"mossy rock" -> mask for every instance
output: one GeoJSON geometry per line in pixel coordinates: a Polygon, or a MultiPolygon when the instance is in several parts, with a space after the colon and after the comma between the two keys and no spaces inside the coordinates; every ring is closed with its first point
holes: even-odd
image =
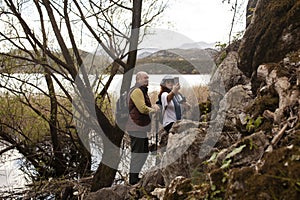
{"type": "Polygon", "coordinates": [[[191,183],[191,179],[187,179],[183,177],[176,177],[167,188],[164,198],[164,200],[174,200],[172,199],[182,200],[186,199],[188,196],[188,192],[192,191],[193,189],[193,187],[191,183]]]}
{"type": "Polygon", "coordinates": [[[250,78],[260,64],[272,62],[278,62],[283,59],[286,54],[293,51],[297,51],[300,47],[300,1],[294,0],[263,0],[259,1],[255,9],[254,16],[252,23],[248,26],[241,43],[239,50],[240,60],[239,67],[246,76],[250,78]]]}
{"type": "Polygon", "coordinates": [[[239,169],[237,168],[230,171],[229,175],[229,179],[226,191],[225,199],[242,199],[246,200],[259,199],[298,199],[300,192],[300,148],[295,146],[291,149],[284,147],[276,150],[271,153],[267,154],[263,160],[264,164],[261,169],[257,172],[254,168],[250,167],[246,167],[239,169]]]}
{"type": "Polygon", "coordinates": [[[262,116],[263,112],[266,110],[268,110],[274,112],[279,106],[279,96],[278,94],[273,87],[271,87],[266,90],[262,91],[261,91],[255,99],[254,103],[250,105],[250,106],[246,108],[246,113],[256,119],[258,116],[262,116]]]}

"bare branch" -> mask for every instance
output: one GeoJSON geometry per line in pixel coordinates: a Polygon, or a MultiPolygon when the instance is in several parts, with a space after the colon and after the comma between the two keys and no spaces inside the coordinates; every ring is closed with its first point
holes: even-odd
{"type": "Polygon", "coordinates": [[[18,143],[13,145],[12,145],[5,148],[0,151],[0,155],[1,155],[15,148],[22,143],[18,143]]]}
{"type": "Polygon", "coordinates": [[[114,5],[118,5],[117,6],[122,8],[126,10],[132,11],[132,8],[127,7],[125,6],[121,3],[118,3],[122,1],[121,0],[117,2],[112,0],[109,1],[113,2],[114,5]]]}
{"type": "Polygon", "coordinates": [[[70,73],[73,79],[75,79],[77,75],[77,71],[74,66],[75,66],[72,58],[70,54],[63,38],[56,22],[53,11],[52,12],[51,4],[49,0],[43,0],[44,4],[48,14],[48,16],[52,25],[53,29],[54,32],[59,44],[62,51],[62,55],[63,55],[67,63],[66,67],[70,73]]]}

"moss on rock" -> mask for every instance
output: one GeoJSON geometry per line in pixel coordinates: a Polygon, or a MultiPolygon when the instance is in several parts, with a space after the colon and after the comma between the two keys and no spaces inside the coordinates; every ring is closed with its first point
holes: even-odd
{"type": "Polygon", "coordinates": [[[262,0],[257,4],[252,22],[247,29],[245,33],[239,49],[240,60],[239,67],[250,79],[253,72],[255,72],[258,66],[263,63],[280,61],[287,53],[298,50],[300,47],[300,11],[300,3],[296,0],[262,0]]]}

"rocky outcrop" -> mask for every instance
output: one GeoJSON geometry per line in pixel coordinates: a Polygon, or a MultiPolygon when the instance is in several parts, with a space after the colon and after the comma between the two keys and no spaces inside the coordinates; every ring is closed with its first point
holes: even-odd
{"type": "Polygon", "coordinates": [[[185,199],[193,198],[198,199],[252,199],[256,198],[267,199],[272,199],[274,195],[280,199],[287,197],[295,200],[299,194],[298,186],[300,169],[299,155],[300,143],[300,103],[299,99],[300,85],[299,71],[300,67],[300,51],[289,55],[277,64],[272,63],[259,66],[258,71],[258,80],[260,87],[256,97],[251,92],[251,84],[233,86],[226,94],[220,104],[219,116],[225,113],[225,123],[217,142],[212,150],[204,159],[200,159],[201,147],[209,126],[213,121],[208,122],[206,127],[201,125],[197,128],[186,129],[190,123],[184,122],[182,127],[178,122],[173,130],[173,134],[168,137],[172,140],[168,143],[168,150],[163,160],[171,156],[170,152],[179,152],[183,145],[193,140],[192,144],[187,149],[177,160],[167,166],[163,174],[166,184],[166,190],[164,190],[164,199],[170,199],[174,198],[185,199]]]}
{"type": "Polygon", "coordinates": [[[96,192],[91,193],[84,199],[89,200],[122,200],[128,198],[128,194],[130,187],[125,185],[117,185],[109,188],[105,188],[101,189],[96,192]]]}
{"type": "MultiPolygon", "coordinates": [[[[297,199],[298,191],[298,186],[294,185],[298,182],[297,176],[300,172],[296,167],[300,167],[299,158],[300,140],[300,103],[299,99],[300,85],[300,78],[299,74],[300,64],[300,50],[290,54],[280,62],[276,64],[272,63],[259,66],[258,71],[259,92],[254,98],[248,95],[248,102],[240,100],[241,106],[234,107],[230,105],[230,100],[225,101],[228,102],[221,107],[226,107],[227,113],[235,119],[237,123],[232,123],[241,135],[240,139],[228,147],[224,147],[216,151],[203,163],[207,163],[207,168],[198,168],[207,174],[211,187],[207,194],[210,198],[233,199],[253,199],[258,197],[262,199],[272,199],[275,195],[277,199],[282,199],[286,197],[290,199],[297,199]],[[242,113],[244,117],[240,117],[242,113]],[[244,130],[239,126],[243,126],[244,130]]],[[[231,88],[226,94],[225,97],[232,93],[232,97],[238,96],[248,89],[244,90],[242,85],[231,88]],[[237,92],[231,93],[236,90],[237,92]]],[[[228,133],[228,129],[224,128],[222,134],[228,133]]],[[[216,143],[216,148],[220,147],[220,144],[216,143]]],[[[207,191],[206,185],[202,189],[207,191]]],[[[202,184],[206,181],[202,179],[202,184]]]]}
{"type": "Polygon", "coordinates": [[[193,188],[192,184],[191,183],[191,179],[188,179],[182,176],[177,176],[179,177],[174,178],[167,188],[166,189],[163,200],[185,199],[188,197],[188,192],[192,190],[193,188]]]}
{"type": "Polygon", "coordinates": [[[162,200],[177,199],[240,199],[251,200],[256,198],[263,199],[271,199],[275,197],[279,199],[297,199],[300,194],[299,190],[300,164],[300,102],[299,97],[300,91],[300,50],[290,54],[279,63],[266,63],[258,67],[256,80],[260,86],[256,96],[251,93],[251,84],[232,86],[223,97],[219,104],[220,108],[215,118],[204,122],[197,122],[189,120],[183,120],[175,123],[168,136],[168,142],[160,164],[160,169],[148,172],[137,185],[131,186],[120,185],[116,191],[116,186],[99,190],[97,193],[91,193],[88,199],[158,199],[162,200]],[[211,128],[217,125],[221,126],[220,133],[216,134],[217,129],[211,128]]]}
{"type": "Polygon", "coordinates": [[[167,149],[162,158],[161,164],[162,172],[166,186],[168,186],[174,178],[178,176],[191,177],[192,169],[196,167],[197,163],[201,163],[201,158],[199,158],[199,153],[206,134],[204,130],[206,125],[199,122],[197,123],[191,121],[184,121],[173,124],[175,125],[171,130],[172,133],[169,134],[167,149]]]}
{"type": "Polygon", "coordinates": [[[225,59],[223,61],[219,66],[216,71],[213,75],[209,84],[210,90],[213,92],[215,88],[219,88],[221,83],[223,86],[226,92],[230,90],[230,88],[234,87],[234,86],[242,84],[246,84],[250,82],[250,78],[249,80],[238,67],[238,63],[239,57],[237,52],[229,52],[225,59]],[[220,84],[220,80],[222,81],[220,84]]]}
{"type": "Polygon", "coordinates": [[[263,131],[261,131],[248,136],[243,138],[239,141],[227,148],[222,149],[221,151],[217,153],[215,160],[211,160],[212,164],[208,163],[211,169],[216,168],[226,168],[230,167],[233,168],[243,166],[248,166],[255,165],[262,157],[265,151],[265,150],[269,144],[268,138],[267,137],[263,131]]]}
{"type": "Polygon", "coordinates": [[[292,0],[277,1],[255,0],[249,1],[248,8],[257,3],[251,23],[248,27],[238,52],[229,52],[214,74],[210,86],[211,112],[206,120],[200,122],[185,120],[175,123],[169,134],[163,134],[165,139],[160,142],[163,147],[160,166],[160,170],[150,172],[146,174],[140,183],[127,189],[121,194],[109,189],[99,191],[99,195],[112,194],[116,199],[123,195],[125,199],[158,199],[162,200],[177,199],[242,199],[246,200],[259,199],[298,199],[300,195],[300,77],[300,13],[300,1],[292,0]]]}
{"type": "Polygon", "coordinates": [[[299,156],[295,156],[300,154],[299,147],[292,145],[291,146],[283,147],[276,150],[271,154],[267,153],[264,158],[263,163],[259,163],[256,167],[252,166],[240,168],[235,168],[229,171],[228,181],[226,185],[226,191],[223,199],[274,199],[276,196],[276,199],[291,199],[295,200],[299,198],[300,193],[297,184],[298,177],[300,176],[299,163],[299,156]]]}
{"type": "Polygon", "coordinates": [[[294,105],[300,103],[299,98],[300,95],[298,85],[299,87],[299,80],[298,82],[299,77],[295,77],[291,79],[290,74],[297,74],[299,70],[300,66],[300,62],[296,63],[293,63],[293,67],[287,63],[284,65],[279,64],[279,65],[270,64],[260,65],[257,71],[259,77],[264,82],[261,84],[266,84],[262,88],[260,92],[264,92],[268,90],[272,89],[276,92],[279,99],[278,102],[278,108],[274,112],[267,110],[265,111],[265,115],[268,115],[268,117],[273,119],[275,123],[280,124],[281,120],[284,116],[284,112],[289,108],[296,106],[294,105]]]}
{"type": "Polygon", "coordinates": [[[246,16],[246,29],[251,22],[255,8],[257,4],[258,0],[249,0],[247,5],[246,16]]]}
{"type": "MultiPolygon", "coordinates": [[[[255,72],[259,65],[268,62],[277,62],[283,59],[286,54],[293,51],[297,51],[300,47],[300,2],[297,0],[283,0],[279,1],[275,0],[258,0],[252,19],[243,37],[239,50],[240,61],[239,64],[239,68],[249,79],[254,71],[255,72]]],[[[253,79],[253,84],[255,80],[253,79]]]]}
{"type": "MultiPolygon", "coordinates": [[[[224,98],[225,94],[233,87],[239,85],[245,85],[249,83],[250,83],[250,79],[246,77],[243,73],[238,67],[238,63],[239,57],[237,52],[229,52],[225,58],[212,76],[209,85],[209,89],[211,108],[212,112],[211,113],[211,118],[214,119],[217,115],[218,111],[220,115],[219,109],[224,109],[221,104],[220,106],[220,102],[223,98],[223,104],[227,106],[226,103],[228,98],[224,98]]],[[[234,104],[238,102],[234,102],[230,105],[236,105],[238,106],[240,104],[234,104]]]]}

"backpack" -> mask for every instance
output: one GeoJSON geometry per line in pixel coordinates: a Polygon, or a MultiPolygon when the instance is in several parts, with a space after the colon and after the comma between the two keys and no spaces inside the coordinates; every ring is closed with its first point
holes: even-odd
{"type": "Polygon", "coordinates": [[[157,119],[162,125],[163,123],[163,116],[165,112],[166,108],[167,110],[167,105],[164,110],[162,107],[162,104],[161,99],[159,96],[158,99],[156,102],[156,103],[160,108],[159,112],[157,113],[158,119],[157,119]]]}
{"type": "Polygon", "coordinates": [[[131,92],[137,87],[133,87],[131,88],[130,88],[129,92],[126,91],[122,93],[116,103],[116,109],[115,116],[116,124],[123,130],[125,130],[126,124],[128,120],[129,114],[129,107],[128,109],[130,96],[131,92]]]}

